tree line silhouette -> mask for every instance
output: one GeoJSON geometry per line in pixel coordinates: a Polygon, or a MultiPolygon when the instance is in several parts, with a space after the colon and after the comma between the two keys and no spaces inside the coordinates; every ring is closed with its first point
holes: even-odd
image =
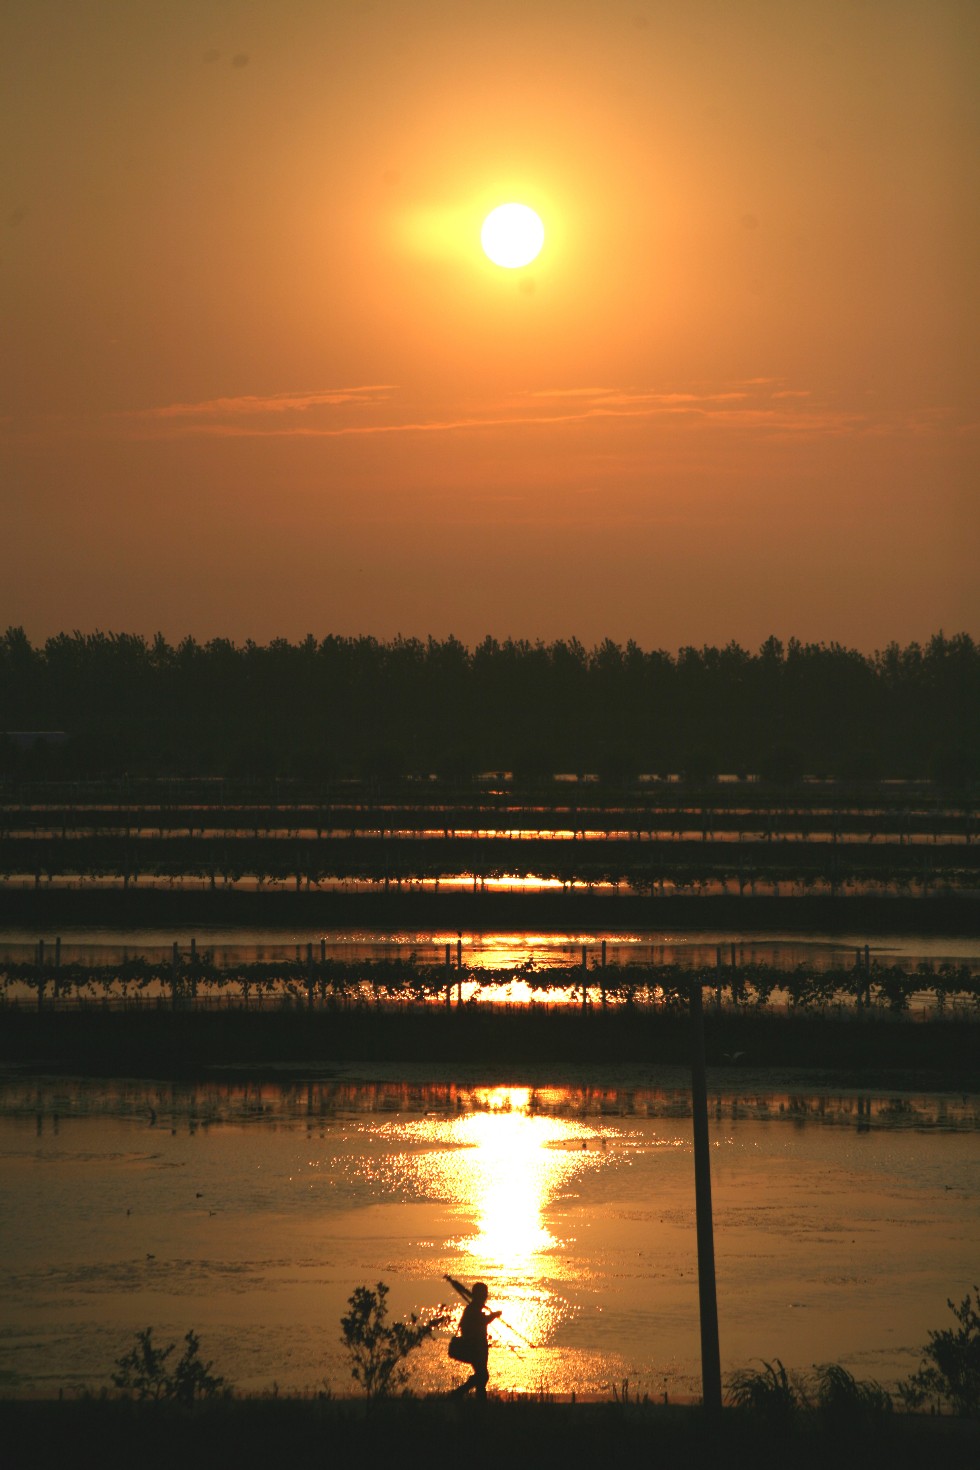
{"type": "Polygon", "coordinates": [[[768,639],[755,654],[739,646],[683,648],[676,654],[607,641],[589,649],[574,639],[549,643],[487,638],[472,650],[456,639],[342,637],[236,644],[226,639],[169,641],[122,633],[63,633],[35,646],[20,627],[0,636],[0,774],[10,777],[176,776],[291,777],[314,781],[435,775],[458,785],[485,771],[512,771],[516,783],[532,784],[559,772],[595,774],[609,786],[623,786],[638,775],[676,773],[701,781],[720,773],[751,774],[786,784],[806,774],[844,779],[929,778],[955,787],[980,777],[980,647],[966,632],[867,654],[840,645],[768,639]],[[39,731],[66,733],[61,744],[22,738],[39,731]]]}

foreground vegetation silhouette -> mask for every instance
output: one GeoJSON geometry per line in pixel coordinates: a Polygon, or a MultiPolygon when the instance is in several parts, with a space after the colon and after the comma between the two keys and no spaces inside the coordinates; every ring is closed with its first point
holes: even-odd
{"type": "Polygon", "coordinates": [[[136,1345],[116,1361],[116,1370],[111,1376],[114,1387],[139,1400],[172,1400],[178,1403],[190,1403],[198,1399],[211,1398],[230,1390],[223,1377],[211,1374],[212,1362],[203,1363],[199,1356],[200,1341],[193,1329],[188,1331],[184,1339],[184,1351],[172,1368],[167,1364],[177,1346],[173,1342],[162,1348],[153,1342],[153,1327],[148,1327],[136,1334],[136,1345]]]}
{"type": "Polygon", "coordinates": [[[908,1407],[917,1408],[930,1401],[938,1408],[944,1406],[963,1416],[980,1418],[980,1289],[975,1284],[972,1296],[969,1292],[958,1306],[949,1298],[947,1304],[959,1326],[930,1332],[928,1342],[923,1351],[923,1360],[917,1372],[899,1385],[899,1393],[908,1407]]]}
{"type": "Polygon", "coordinates": [[[445,1319],[441,1314],[423,1323],[412,1313],[407,1322],[388,1320],[388,1285],[380,1280],[374,1289],[365,1285],[357,1286],[348,1301],[349,1310],[341,1319],[342,1341],[348,1356],[351,1378],[362,1387],[368,1399],[385,1398],[407,1386],[410,1374],[405,1361],[445,1319]]]}
{"type": "Polygon", "coordinates": [[[730,1379],[726,1400],[732,1407],[764,1424],[775,1432],[785,1432],[809,1417],[839,1428],[876,1427],[894,1409],[891,1395],[876,1380],[859,1380],[839,1363],[818,1364],[811,1375],[789,1373],[779,1358],[761,1362],[761,1367],[738,1370],[730,1379]]]}
{"type": "MultiPolygon", "coordinates": [[[[811,1374],[789,1372],[779,1357],[735,1371],[727,1381],[726,1404],[776,1433],[784,1434],[809,1419],[838,1429],[879,1428],[894,1408],[892,1395],[876,1380],[860,1380],[839,1363],[817,1364],[811,1374]]],[[[389,1286],[381,1279],[374,1286],[357,1285],[348,1300],[348,1310],[341,1318],[341,1340],[348,1358],[351,1379],[361,1387],[368,1400],[385,1400],[396,1394],[410,1394],[408,1359],[450,1317],[442,1306],[424,1323],[413,1312],[406,1321],[388,1321],[389,1286]]],[[[897,1385],[897,1396],[908,1410],[915,1411],[927,1404],[965,1418],[980,1418],[980,1290],[975,1286],[959,1305],[946,1301],[959,1327],[931,1331],[919,1371],[897,1385]]],[[[194,1330],[186,1332],[182,1356],[170,1367],[176,1343],[161,1347],[153,1341],[153,1327],[137,1332],[135,1345],[118,1359],[110,1381],[125,1396],[140,1401],[190,1403],[232,1394],[231,1386],[199,1357],[200,1341],[194,1330]]],[[[628,1389],[621,1395],[613,1388],[613,1401],[629,1404],[628,1389]]],[[[478,1310],[486,1300],[486,1287],[482,1287],[478,1310]]],[[[479,1313],[488,1322],[501,1315],[479,1313]]]]}

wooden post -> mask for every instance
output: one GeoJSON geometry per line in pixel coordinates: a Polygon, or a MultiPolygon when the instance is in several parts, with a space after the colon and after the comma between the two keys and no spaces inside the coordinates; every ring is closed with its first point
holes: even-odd
{"type": "Polygon", "coordinates": [[[308,941],[307,946],[308,997],[308,1008],[313,1009],[315,1001],[315,983],[313,953],[313,943],[308,941]]]}
{"type": "Polygon", "coordinates": [[[737,968],[736,955],[736,947],[734,942],[731,942],[730,947],[730,963],[733,971],[737,968]]]}
{"type": "Polygon", "coordinates": [[[607,998],[604,973],[606,966],[606,939],[601,940],[601,956],[600,967],[601,971],[600,982],[600,988],[601,1004],[604,1009],[607,1004],[607,998]]]}
{"type": "Polygon", "coordinates": [[[196,938],[192,936],[190,942],[190,968],[191,972],[190,976],[191,992],[192,997],[196,999],[198,986],[197,959],[196,938]]]}
{"type": "Polygon", "coordinates": [[[179,948],[177,942],[173,942],[172,947],[172,1008],[176,1010],[178,1005],[179,979],[179,948]]]}
{"type": "Polygon", "coordinates": [[[720,1013],[722,1008],[723,982],[722,950],[720,945],[716,947],[716,1009],[720,1013]]]}
{"type": "Polygon", "coordinates": [[[701,983],[699,975],[693,980],[690,990],[692,1093],[696,1216],[702,1372],[702,1396],[705,1409],[713,1414],[721,1413],[722,1393],[713,1235],[704,1035],[701,983]]]}
{"type": "Polygon", "coordinates": [[[460,935],[457,941],[456,951],[457,969],[457,1005],[462,1006],[462,983],[461,979],[462,963],[462,944],[460,935]]]}
{"type": "Polygon", "coordinates": [[[55,938],[54,982],[54,993],[56,1001],[60,995],[60,977],[61,955],[61,936],[55,938]]]}
{"type": "Polygon", "coordinates": [[[583,1012],[587,1009],[588,1001],[587,968],[587,949],[584,944],[581,948],[582,976],[582,1002],[583,1012]]]}
{"type": "Polygon", "coordinates": [[[447,942],[445,946],[445,977],[446,997],[445,1001],[447,1008],[451,1008],[452,998],[451,963],[451,945],[447,942]]]}
{"type": "Polygon", "coordinates": [[[36,946],[36,954],[35,958],[37,974],[37,1006],[39,1010],[43,1008],[45,982],[43,974],[44,964],[44,939],[38,939],[36,946]]]}

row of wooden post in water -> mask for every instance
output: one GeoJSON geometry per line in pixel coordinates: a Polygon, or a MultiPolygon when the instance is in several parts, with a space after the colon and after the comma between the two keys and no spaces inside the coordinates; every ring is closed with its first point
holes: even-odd
{"type": "Polygon", "coordinates": [[[173,940],[168,957],[149,961],[141,956],[105,964],[62,963],[62,938],[35,941],[34,960],[21,963],[0,960],[0,976],[8,986],[19,982],[36,990],[38,1008],[45,1003],[48,984],[54,1001],[81,985],[158,982],[169,989],[173,1004],[198,997],[198,981],[208,986],[242,985],[242,992],[286,983],[304,994],[310,1008],[346,982],[373,986],[376,992],[419,988],[432,999],[444,993],[445,1005],[463,1004],[463,982],[503,986],[520,979],[534,988],[580,991],[583,1009],[590,1007],[595,990],[602,1006],[625,990],[628,999],[641,988],[689,989],[694,975],[715,989],[718,1008],[727,984],[733,999],[744,1000],[749,982],[760,1000],[779,987],[797,999],[792,988],[818,978],[825,991],[848,995],[860,1005],[871,1003],[871,985],[885,986],[892,978],[900,987],[978,995],[980,980],[971,966],[941,967],[938,981],[932,970],[912,976],[902,967],[874,967],[869,944],[854,949],[854,967],[818,970],[807,965],[785,970],[752,961],[744,964],[736,941],[717,945],[715,966],[691,966],[607,963],[607,941],[582,946],[580,964],[535,970],[532,965],[496,967],[464,964],[462,935],[445,945],[442,964],[421,964],[414,953],[406,960],[330,960],[326,938],[306,943],[306,961],[298,944],[295,960],[255,961],[216,966],[209,951],[199,951],[193,935],[187,951],[173,940]]]}

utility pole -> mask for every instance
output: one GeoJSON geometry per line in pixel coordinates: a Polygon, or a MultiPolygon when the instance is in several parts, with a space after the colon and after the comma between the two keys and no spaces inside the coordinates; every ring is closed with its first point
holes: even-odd
{"type": "Polygon", "coordinates": [[[721,1412],[722,1394],[713,1235],[703,1013],[701,977],[696,974],[690,989],[692,1088],[696,1219],[702,1372],[702,1398],[705,1409],[712,1413],[721,1412]]]}

